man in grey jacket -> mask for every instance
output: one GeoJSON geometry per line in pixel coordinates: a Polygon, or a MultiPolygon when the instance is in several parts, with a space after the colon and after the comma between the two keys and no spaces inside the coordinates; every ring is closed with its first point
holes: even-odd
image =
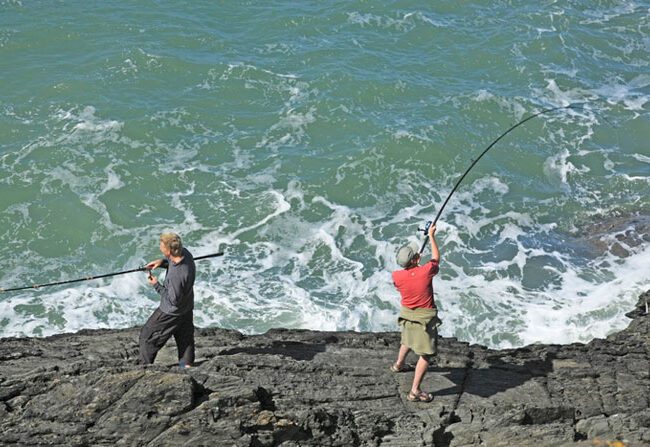
{"type": "Polygon", "coordinates": [[[152,364],[158,352],[173,335],[177,345],[179,363],[180,367],[191,367],[194,361],[195,353],[193,316],[194,300],[193,286],[195,279],[195,265],[192,254],[183,246],[180,236],[174,233],[163,233],[160,237],[160,250],[164,258],[149,263],[144,267],[148,273],[148,281],[162,298],[160,304],[145,324],[140,333],[139,341],[140,351],[140,361],[145,364],[152,364]],[[150,272],[159,267],[168,268],[163,285],[150,272]]]}

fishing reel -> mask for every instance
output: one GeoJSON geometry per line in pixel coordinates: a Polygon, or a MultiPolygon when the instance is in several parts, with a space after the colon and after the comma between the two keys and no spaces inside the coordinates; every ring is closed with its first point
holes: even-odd
{"type": "Polygon", "coordinates": [[[428,234],[428,232],[433,222],[431,221],[427,221],[424,228],[420,228],[418,227],[417,231],[419,232],[423,232],[426,237],[428,234]]]}

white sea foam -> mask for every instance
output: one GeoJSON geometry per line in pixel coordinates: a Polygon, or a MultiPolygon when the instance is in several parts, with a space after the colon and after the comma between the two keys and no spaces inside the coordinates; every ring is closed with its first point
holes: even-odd
{"type": "MultiPolygon", "coordinates": [[[[294,314],[293,322],[301,327],[328,330],[352,328],[359,330],[389,330],[394,328],[394,314],[398,301],[387,270],[381,268],[364,279],[364,266],[347,258],[340,246],[347,246],[331,237],[342,227],[351,232],[349,237],[363,235],[365,226],[358,222],[363,218],[345,207],[334,205],[321,197],[314,200],[331,208],[334,212],[326,228],[314,229],[307,225],[291,225],[294,245],[289,247],[271,246],[262,250],[270,253],[270,259],[260,263],[263,270],[276,268],[288,259],[293,259],[295,264],[287,275],[276,276],[279,288],[271,287],[272,293],[281,293],[283,300],[278,301],[262,292],[251,299],[243,298],[247,306],[261,302],[274,308],[273,315],[294,314]],[[325,285],[310,291],[299,285],[300,281],[311,281],[299,267],[315,261],[316,252],[311,247],[319,244],[331,252],[326,265],[320,266],[325,285]],[[332,306],[314,305],[321,292],[327,296],[346,298],[332,306]],[[382,302],[389,303],[393,309],[376,309],[367,298],[374,295],[382,302]],[[299,316],[306,314],[313,316],[309,321],[301,321],[299,316]],[[342,270],[336,267],[337,261],[346,265],[342,270]]],[[[517,278],[488,279],[484,273],[493,270],[506,270],[509,265],[516,265],[522,270],[530,259],[543,254],[558,259],[562,265],[567,265],[567,259],[559,253],[527,248],[518,242],[519,248],[514,258],[483,266],[483,273],[467,274],[464,269],[451,265],[446,267],[457,274],[436,279],[436,287],[450,322],[465,322],[457,325],[450,324],[444,328],[443,333],[456,336],[458,331],[470,340],[500,346],[510,346],[513,342],[491,340],[490,334],[513,327],[512,318],[521,321],[515,325],[518,340],[513,344],[531,343],[538,341],[564,343],[605,335],[614,328],[620,328],[624,323],[623,312],[630,306],[630,295],[612,299],[619,292],[629,293],[627,281],[616,281],[605,283],[603,289],[608,291],[610,305],[617,300],[618,311],[600,321],[599,316],[587,314],[579,308],[568,315],[588,321],[588,331],[578,324],[575,331],[566,331],[559,336],[555,326],[563,325],[570,320],[566,311],[577,298],[600,287],[578,277],[579,266],[561,270],[545,267],[561,275],[561,286],[550,291],[523,291],[517,278]],[[460,317],[467,312],[456,298],[458,294],[472,297],[489,312],[491,309],[510,308],[510,313],[496,317],[491,324],[485,321],[477,326],[472,321],[460,317]],[[542,322],[532,317],[542,310],[547,311],[542,322]],[[549,336],[543,339],[539,339],[546,330],[549,336]]],[[[505,216],[513,221],[505,226],[499,234],[500,241],[516,241],[529,231],[522,228],[535,224],[527,214],[514,214],[505,216]]],[[[440,226],[444,244],[459,243],[454,226],[444,223],[440,226]]],[[[398,244],[385,244],[377,249],[379,259],[391,259],[398,244]]],[[[643,262],[644,251],[623,262],[620,268],[623,272],[632,264],[643,262]]],[[[246,274],[242,281],[257,283],[260,291],[266,288],[254,275],[246,274]]],[[[481,229],[493,225],[493,221],[486,219],[473,230],[478,234],[481,229]]],[[[463,234],[467,233],[466,220],[457,218],[455,222],[463,226],[463,234]]],[[[596,300],[586,312],[597,309],[604,303],[596,300]]],[[[233,299],[233,290],[230,289],[228,300],[233,299]]],[[[388,269],[395,268],[389,260],[388,269]]],[[[639,285],[637,291],[643,287],[643,279],[639,285]]],[[[263,271],[255,270],[263,278],[263,271]]],[[[470,252],[472,248],[462,247],[470,252]]]]}
{"type": "Polygon", "coordinates": [[[581,24],[596,24],[601,25],[611,21],[623,15],[633,14],[637,8],[644,8],[644,7],[633,2],[627,2],[608,9],[603,9],[597,8],[586,10],[585,14],[591,17],[578,22],[581,24]]]}
{"type": "Polygon", "coordinates": [[[409,31],[415,28],[421,22],[437,28],[448,27],[447,21],[440,20],[436,17],[435,19],[419,11],[405,13],[401,18],[396,18],[369,13],[352,12],[348,13],[348,21],[352,24],[364,26],[376,26],[380,28],[392,28],[402,32],[409,31]]]}
{"type": "Polygon", "coordinates": [[[82,134],[78,137],[88,138],[89,134],[95,134],[102,140],[106,139],[108,133],[114,133],[119,131],[123,128],[123,123],[115,120],[104,120],[100,119],[95,115],[96,111],[95,107],[91,106],[86,106],[82,111],[77,114],[71,110],[67,111],[61,111],[60,116],[63,121],[69,122],[64,125],[64,129],[71,129],[71,134],[82,134]]]}
{"type": "Polygon", "coordinates": [[[87,328],[129,327],[144,322],[145,315],[140,309],[152,306],[152,302],[142,290],[147,286],[145,276],[134,274],[107,281],[98,280],[80,286],[51,291],[34,292],[30,291],[17,293],[9,299],[0,302],[0,312],[9,317],[10,323],[4,330],[4,336],[45,336],[63,332],[73,332],[87,328]],[[19,312],[21,306],[37,305],[44,310],[36,314],[19,312]]]}
{"type": "Polygon", "coordinates": [[[102,190],[99,195],[101,195],[111,190],[115,190],[123,188],[125,184],[120,178],[118,174],[116,174],[113,168],[113,165],[108,165],[104,170],[107,176],[106,184],[102,190]]]}
{"type": "Polygon", "coordinates": [[[548,157],[544,163],[544,172],[550,181],[556,182],[558,181],[565,185],[568,185],[568,177],[570,173],[579,171],[578,170],[575,165],[568,160],[570,153],[566,150],[562,151],[562,152],[550,157],[548,157]]]}
{"type": "MultiPolygon", "coordinates": [[[[205,233],[200,239],[186,242],[196,256],[225,248],[227,256],[199,262],[196,288],[196,319],[199,326],[217,325],[254,333],[278,326],[327,330],[394,330],[399,299],[390,279],[396,249],[404,242],[404,233],[389,239],[373,237],[372,228],[397,224],[406,228],[430,218],[427,206],[412,204],[395,216],[383,216],[380,210],[351,209],[318,195],[306,200],[302,184],[293,180],[285,190],[272,190],[257,199],[270,205],[268,215],[248,225],[205,232],[186,199],[193,191],[174,194],[171,205],[183,211],[186,218],[176,226],[185,234],[200,229],[205,233]],[[317,223],[306,221],[300,213],[317,205],[330,211],[317,223]],[[359,238],[365,242],[363,254],[353,247],[359,238]],[[258,233],[260,240],[245,236],[258,233]]],[[[564,253],[529,245],[528,239],[536,240],[556,230],[554,224],[540,224],[527,212],[510,212],[493,216],[475,200],[487,191],[500,197],[509,193],[509,187],[495,176],[486,176],[465,186],[449,205],[445,220],[437,224],[443,260],[441,274],[433,280],[444,322],[441,334],[498,347],[516,346],[529,343],[567,343],[602,337],[626,324],[625,312],[630,309],[638,293],[648,286],[648,279],[638,275],[648,263],[648,249],[630,247],[631,256],[619,260],[608,253],[589,262],[586,269],[599,279],[585,279],[581,262],[564,253]],[[540,267],[555,279],[535,289],[522,288],[522,274],[541,256],[557,262],[540,267]],[[515,251],[495,259],[479,242],[487,236],[493,238],[495,248],[509,244],[515,251]],[[462,258],[479,258],[466,264],[462,258]]],[[[62,290],[36,292],[44,311],[43,316],[14,312],[17,305],[31,303],[34,293],[17,294],[0,304],[0,311],[10,322],[3,330],[3,335],[42,335],[95,327],[126,327],[143,322],[156,305],[157,298],[141,276],[136,274],[109,281],[83,284],[62,290]],[[48,310],[60,316],[61,320],[48,320],[48,310]]],[[[230,188],[233,193],[241,194],[241,190],[230,188]]]]}

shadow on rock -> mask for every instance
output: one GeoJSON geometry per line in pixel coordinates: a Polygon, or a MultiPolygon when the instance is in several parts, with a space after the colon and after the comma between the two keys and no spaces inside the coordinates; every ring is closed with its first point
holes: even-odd
{"type": "Polygon", "coordinates": [[[533,359],[518,363],[505,362],[502,357],[495,355],[486,358],[485,366],[479,366],[471,364],[466,368],[436,368],[436,372],[455,384],[455,386],[436,391],[436,395],[442,396],[466,393],[486,398],[523,385],[534,378],[547,376],[553,369],[553,356],[547,355],[545,359],[533,359]]]}
{"type": "Polygon", "coordinates": [[[218,354],[222,356],[230,355],[234,355],[242,353],[252,355],[270,355],[287,356],[299,361],[307,361],[312,360],[319,353],[326,351],[326,345],[322,344],[313,344],[294,341],[273,341],[270,345],[262,346],[240,347],[224,350],[218,354]]]}

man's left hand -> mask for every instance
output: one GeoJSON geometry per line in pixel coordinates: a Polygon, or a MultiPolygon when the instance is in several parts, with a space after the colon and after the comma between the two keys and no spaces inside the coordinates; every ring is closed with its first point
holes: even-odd
{"type": "Polygon", "coordinates": [[[156,285],[158,282],[157,278],[150,273],[152,272],[147,272],[149,273],[147,277],[147,279],[150,285],[156,285]]]}

